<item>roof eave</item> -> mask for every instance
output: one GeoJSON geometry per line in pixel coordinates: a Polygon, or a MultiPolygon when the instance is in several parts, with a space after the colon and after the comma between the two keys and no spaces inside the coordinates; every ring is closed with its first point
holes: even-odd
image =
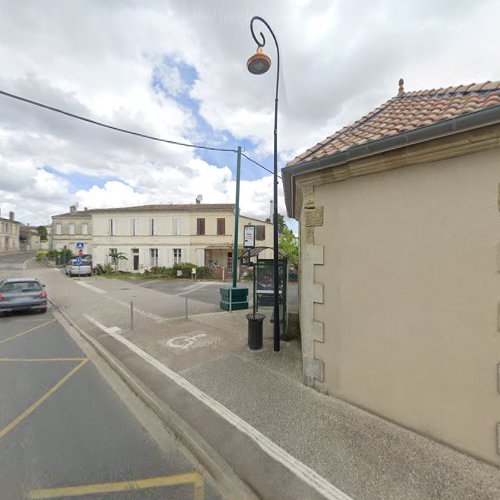
{"type": "Polygon", "coordinates": [[[282,174],[286,207],[288,216],[295,218],[293,194],[293,178],[300,175],[328,168],[339,166],[351,161],[372,156],[393,150],[479,128],[500,123],[500,104],[491,107],[473,112],[395,135],[359,145],[354,146],[345,151],[338,152],[328,156],[314,160],[299,163],[282,169],[282,174]]]}

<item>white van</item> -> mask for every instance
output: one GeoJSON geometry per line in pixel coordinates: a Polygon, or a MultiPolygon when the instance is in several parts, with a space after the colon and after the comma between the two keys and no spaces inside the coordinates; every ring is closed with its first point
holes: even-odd
{"type": "Polygon", "coordinates": [[[92,261],[79,258],[81,259],[71,259],[67,265],[65,269],[65,274],[69,276],[91,276],[92,272],[92,261]],[[79,265],[77,264],[78,260],[80,263],[79,265]]]}

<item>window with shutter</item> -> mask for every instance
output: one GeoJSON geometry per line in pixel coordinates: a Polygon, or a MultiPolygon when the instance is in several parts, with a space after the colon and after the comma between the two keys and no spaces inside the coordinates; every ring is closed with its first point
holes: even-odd
{"type": "Polygon", "coordinates": [[[225,235],[225,218],[217,218],[217,235],[225,235]]]}
{"type": "Polygon", "coordinates": [[[265,231],[266,227],[263,225],[256,225],[255,228],[256,240],[262,241],[265,240],[265,231]]]}
{"type": "Polygon", "coordinates": [[[205,218],[198,218],[197,221],[197,235],[205,235],[205,218]]]}

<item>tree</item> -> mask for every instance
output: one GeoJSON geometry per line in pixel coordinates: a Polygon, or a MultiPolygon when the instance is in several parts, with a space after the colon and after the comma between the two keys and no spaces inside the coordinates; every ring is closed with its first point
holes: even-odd
{"type": "MultiPolygon", "coordinates": [[[[278,230],[279,234],[283,234],[284,233],[284,229],[287,228],[286,221],[285,223],[284,217],[282,214],[278,214],[278,230]]],[[[270,223],[272,223],[270,218],[269,217],[265,219],[265,222],[270,223]]]]}
{"type": "Polygon", "coordinates": [[[122,252],[118,252],[116,249],[112,249],[109,253],[109,257],[110,257],[116,273],[118,271],[119,263],[119,262],[124,260],[128,260],[126,254],[122,252]]]}
{"type": "Polygon", "coordinates": [[[46,226],[40,225],[42,226],[38,226],[37,230],[40,237],[40,241],[47,241],[48,237],[47,236],[47,230],[46,226]]]}
{"type": "Polygon", "coordinates": [[[279,240],[279,249],[284,252],[287,256],[290,265],[297,266],[299,262],[299,252],[298,239],[290,229],[285,224],[283,228],[283,232],[279,240]]]}

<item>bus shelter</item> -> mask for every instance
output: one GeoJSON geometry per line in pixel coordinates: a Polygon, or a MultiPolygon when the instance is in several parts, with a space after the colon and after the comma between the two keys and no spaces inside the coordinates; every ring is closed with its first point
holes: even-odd
{"type": "MultiPolygon", "coordinates": [[[[263,251],[273,248],[267,247],[254,247],[248,249],[240,256],[240,263],[253,269],[253,316],[257,314],[260,308],[274,307],[274,260],[258,258],[263,251]]],[[[287,299],[288,263],[287,256],[283,251],[279,250],[279,281],[278,285],[279,297],[279,312],[280,338],[283,340],[288,340],[287,323],[287,299]]],[[[275,318],[272,315],[271,322],[274,322],[275,318]]]]}

